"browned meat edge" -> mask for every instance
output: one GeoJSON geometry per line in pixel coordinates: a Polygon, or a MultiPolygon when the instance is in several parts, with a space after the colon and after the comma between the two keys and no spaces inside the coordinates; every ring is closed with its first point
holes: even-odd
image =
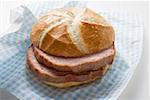
{"type": "Polygon", "coordinates": [[[112,64],[114,56],[115,56],[115,50],[113,45],[112,47],[101,52],[85,56],[81,57],[73,58],[67,58],[55,56],[49,55],[45,53],[39,49],[35,47],[33,47],[34,49],[34,53],[38,61],[39,62],[45,65],[49,68],[51,67],[60,71],[72,71],[74,73],[79,73],[92,70],[97,70],[101,67],[106,65],[107,64],[112,64]]]}
{"type": "Polygon", "coordinates": [[[43,65],[38,62],[35,57],[33,51],[34,50],[30,47],[31,48],[28,48],[26,56],[26,60],[27,64],[28,65],[30,70],[31,70],[40,78],[44,81],[57,83],[68,82],[80,82],[94,79],[94,78],[103,76],[104,73],[102,72],[107,72],[105,71],[107,67],[103,67],[103,69],[101,69],[94,71],[89,71],[88,73],[81,75],[79,75],[71,73],[61,72],[51,68],[47,68],[43,65]]]}

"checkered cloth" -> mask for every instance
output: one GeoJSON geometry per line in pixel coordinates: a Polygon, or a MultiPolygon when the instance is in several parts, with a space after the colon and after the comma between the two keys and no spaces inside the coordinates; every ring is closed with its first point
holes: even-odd
{"type": "Polygon", "coordinates": [[[0,87],[7,90],[16,96],[20,99],[27,100],[98,100],[114,100],[118,98],[118,97],[126,86],[130,79],[136,67],[140,57],[142,48],[143,30],[143,25],[141,19],[136,15],[130,15],[126,13],[122,12],[123,13],[115,12],[101,12],[100,14],[104,16],[113,26],[115,28],[116,36],[115,46],[116,46],[117,53],[111,69],[107,73],[101,80],[97,80],[89,84],[84,85],[76,87],[65,89],[59,89],[52,87],[46,85],[40,82],[38,78],[27,69],[26,68],[26,63],[25,59],[26,51],[30,44],[29,37],[29,32],[30,34],[32,24],[36,22],[36,18],[41,15],[49,9],[52,9],[57,7],[61,7],[62,5],[69,6],[79,6],[77,7],[85,6],[83,2],[70,2],[65,5],[65,2],[44,2],[39,4],[37,3],[28,6],[28,8],[23,6],[18,7],[17,9],[13,10],[16,15],[17,13],[17,18],[12,21],[21,25],[20,28],[16,31],[9,34],[1,38],[0,39],[0,87]]]}

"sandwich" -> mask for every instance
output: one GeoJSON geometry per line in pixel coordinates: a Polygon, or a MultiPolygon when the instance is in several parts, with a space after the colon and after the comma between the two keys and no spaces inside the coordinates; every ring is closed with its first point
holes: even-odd
{"type": "Polygon", "coordinates": [[[114,47],[115,34],[114,30],[111,24],[110,24],[100,15],[93,11],[88,8],[57,8],[46,13],[39,18],[38,22],[33,25],[32,30],[30,34],[30,38],[32,45],[27,49],[26,58],[26,62],[29,69],[43,82],[49,85],[56,87],[62,88],[80,85],[82,84],[89,83],[104,76],[112,64],[115,56],[115,45],[114,47]]]}

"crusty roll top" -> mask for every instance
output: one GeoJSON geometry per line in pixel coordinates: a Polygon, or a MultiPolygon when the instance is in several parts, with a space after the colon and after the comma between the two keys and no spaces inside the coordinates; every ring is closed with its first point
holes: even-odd
{"type": "Polygon", "coordinates": [[[87,8],[60,8],[61,9],[56,9],[51,11],[47,13],[39,19],[39,21],[34,25],[33,26],[32,31],[30,35],[31,43],[32,41],[33,45],[44,51],[46,53],[51,55],[67,57],[77,57],[102,51],[103,50],[112,46],[114,41],[114,31],[112,26],[106,22],[104,18],[91,10],[87,8]]]}

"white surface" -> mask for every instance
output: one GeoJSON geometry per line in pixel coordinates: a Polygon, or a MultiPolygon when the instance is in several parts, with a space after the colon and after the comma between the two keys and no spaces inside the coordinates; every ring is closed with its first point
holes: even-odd
{"type": "MultiPolygon", "coordinates": [[[[101,2],[95,2],[95,1],[92,3],[88,3],[88,6],[96,11],[105,11],[109,10],[114,11],[123,11],[131,13],[136,13],[142,17],[144,22],[145,29],[144,36],[144,40],[143,51],[141,59],[135,72],[135,73],[132,78],[127,87],[124,91],[119,98],[119,100],[150,100],[149,89],[148,85],[150,84],[148,80],[149,80],[149,68],[147,67],[150,67],[148,63],[149,58],[148,57],[149,54],[148,53],[149,49],[147,44],[148,44],[148,6],[148,2],[136,1],[138,2],[118,2],[120,1],[114,2],[109,2],[105,1],[101,2]]],[[[6,34],[5,32],[10,25],[9,20],[10,10],[20,5],[26,5],[30,3],[29,1],[12,2],[8,2],[5,1],[1,2],[0,3],[0,8],[1,6],[0,13],[1,13],[0,20],[0,36],[2,36],[6,34]]]]}

